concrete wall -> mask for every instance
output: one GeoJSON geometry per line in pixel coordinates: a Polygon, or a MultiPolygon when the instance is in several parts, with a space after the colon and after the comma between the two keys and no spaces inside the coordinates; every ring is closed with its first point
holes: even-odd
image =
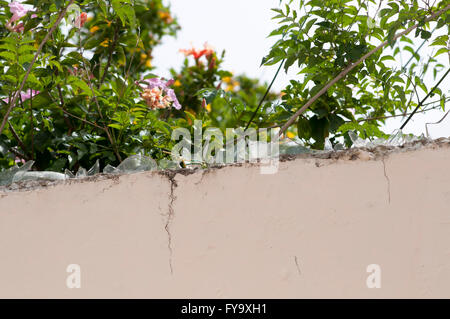
{"type": "Polygon", "coordinates": [[[73,182],[35,190],[2,193],[0,200],[0,297],[81,298],[269,298],[382,298],[450,297],[450,148],[434,146],[414,151],[394,153],[383,159],[359,160],[306,158],[282,162],[278,174],[261,176],[258,166],[230,167],[187,175],[166,176],[159,173],[142,173],[95,181],[73,182]],[[81,288],[69,289],[66,283],[70,263],[81,266],[81,288]],[[367,267],[372,264],[380,265],[381,288],[367,288],[367,267]]]}

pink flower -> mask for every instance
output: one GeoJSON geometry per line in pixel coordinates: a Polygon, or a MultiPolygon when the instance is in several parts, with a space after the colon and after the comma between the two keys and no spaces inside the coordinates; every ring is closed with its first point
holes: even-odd
{"type": "Polygon", "coordinates": [[[16,25],[14,25],[14,23],[26,15],[29,10],[24,7],[20,2],[15,1],[9,4],[10,10],[13,15],[6,25],[7,29],[13,32],[23,32],[24,30],[24,24],[21,22],[16,25]]]}
{"type": "Polygon", "coordinates": [[[14,26],[8,22],[6,26],[7,28],[8,29],[13,32],[17,32],[19,33],[24,31],[24,24],[21,22],[17,25],[14,26]]]}
{"type": "Polygon", "coordinates": [[[15,160],[15,164],[19,164],[20,163],[25,164],[26,161],[23,159],[18,158],[20,157],[16,157],[15,160]]]}
{"type": "Polygon", "coordinates": [[[169,96],[163,96],[163,92],[160,88],[156,87],[152,88],[149,88],[145,89],[141,96],[146,102],[149,108],[154,109],[163,109],[169,107],[172,101],[169,96]]]}
{"type": "MultiPolygon", "coordinates": [[[[39,91],[31,90],[31,94],[30,91],[25,92],[21,92],[20,95],[22,101],[25,101],[39,94],[40,93],[39,91]]],[[[9,103],[9,98],[2,99],[5,103],[9,103]]]]}
{"type": "Polygon", "coordinates": [[[180,110],[182,107],[177,98],[175,93],[173,89],[169,88],[174,82],[173,79],[166,81],[163,80],[165,79],[153,78],[142,80],[147,83],[147,87],[143,94],[146,96],[141,95],[146,101],[148,106],[152,107],[152,103],[156,103],[156,99],[151,101],[150,96],[150,91],[154,89],[158,89],[160,93],[160,96],[158,96],[158,100],[162,103],[154,105],[157,108],[164,108],[170,106],[170,103],[174,103],[172,105],[175,109],[180,110]],[[163,97],[161,94],[163,93],[167,94],[163,97]],[[159,107],[163,105],[165,107],[159,107]]]}
{"type": "Polygon", "coordinates": [[[10,18],[10,23],[14,22],[26,15],[29,10],[24,7],[20,2],[15,1],[9,4],[10,10],[13,15],[11,19],[10,18]]]}
{"type": "Polygon", "coordinates": [[[26,91],[24,94],[22,91],[21,96],[22,100],[24,101],[33,97],[34,96],[35,96],[40,93],[39,91],[31,90],[31,93],[30,91],[26,91]]]}

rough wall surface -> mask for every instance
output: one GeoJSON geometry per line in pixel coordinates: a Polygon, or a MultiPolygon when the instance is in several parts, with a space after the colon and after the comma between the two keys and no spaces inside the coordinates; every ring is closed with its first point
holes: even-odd
{"type": "Polygon", "coordinates": [[[95,181],[73,182],[32,190],[0,193],[0,297],[79,298],[389,298],[450,297],[450,147],[444,146],[394,153],[378,159],[358,160],[304,158],[280,163],[279,173],[272,175],[261,175],[258,167],[249,165],[202,171],[189,175],[178,174],[142,173],[95,181]],[[65,270],[70,263],[81,266],[81,288],[68,289],[66,282],[69,273],[65,270]],[[372,263],[381,267],[381,288],[368,288],[366,281],[370,274],[366,269],[372,263]]]}

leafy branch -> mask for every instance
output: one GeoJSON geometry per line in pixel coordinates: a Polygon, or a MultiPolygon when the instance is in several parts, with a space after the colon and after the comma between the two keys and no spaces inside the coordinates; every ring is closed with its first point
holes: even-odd
{"type": "MultiPolygon", "coordinates": [[[[378,51],[391,43],[395,42],[399,38],[405,35],[418,28],[418,27],[423,24],[422,22],[416,24],[397,34],[393,36],[392,40],[388,40],[384,42],[363,56],[357,61],[351,64],[345,69],[337,76],[326,85],[315,95],[302,107],[284,124],[279,133],[280,135],[285,133],[288,128],[295,122],[298,117],[302,114],[309,108],[324,94],[335,84],[345,77],[349,73],[356,67],[369,57],[378,51]]],[[[424,19],[424,24],[435,19],[450,9],[450,4],[444,8],[432,14],[428,17],[424,19]]]]}
{"type": "Polygon", "coordinates": [[[22,81],[18,89],[14,95],[11,101],[6,113],[0,126],[0,134],[1,134],[8,120],[10,113],[15,106],[18,99],[28,78],[33,66],[41,52],[45,44],[51,36],[58,26],[66,14],[68,9],[76,0],[70,0],[68,5],[60,11],[58,17],[40,44],[32,60],[22,81]]]}

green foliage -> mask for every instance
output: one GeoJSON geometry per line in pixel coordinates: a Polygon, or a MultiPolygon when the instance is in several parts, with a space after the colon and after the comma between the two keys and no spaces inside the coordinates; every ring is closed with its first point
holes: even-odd
{"type": "MultiPolygon", "coordinates": [[[[180,72],[172,71],[172,76],[176,79],[175,86],[175,93],[176,92],[181,104],[185,106],[184,110],[187,115],[186,119],[190,125],[194,119],[201,119],[206,125],[219,128],[225,132],[226,128],[234,128],[246,125],[257,106],[267,89],[267,85],[261,85],[258,80],[252,79],[244,75],[234,77],[232,73],[221,69],[221,65],[224,57],[224,52],[219,59],[215,53],[202,61],[196,59],[194,65],[190,65],[190,61],[187,57],[180,72]]],[[[278,95],[270,92],[266,98],[266,106],[270,108],[271,102],[278,100],[278,95]]]]}
{"type": "MultiPolygon", "coordinates": [[[[160,0],[116,0],[108,1],[99,0],[95,1],[75,1],[82,12],[88,14],[87,22],[79,29],[68,14],[46,43],[27,79],[22,95],[34,90],[41,92],[31,99],[20,99],[10,114],[8,123],[0,136],[2,167],[13,165],[15,159],[36,160],[36,169],[60,171],[66,168],[76,170],[79,166],[90,167],[98,158],[102,165],[110,164],[117,165],[121,159],[133,154],[142,153],[158,158],[165,157],[165,147],[169,146],[170,138],[168,130],[173,119],[161,120],[155,112],[151,112],[139,96],[141,91],[135,81],[140,80],[143,73],[152,71],[151,62],[153,48],[167,35],[174,35],[179,27],[175,18],[171,18],[170,9],[160,0]]],[[[0,13],[0,95],[6,97],[1,102],[0,113],[3,118],[12,96],[17,90],[40,44],[56,19],[59,12],[69,1],[26,1],[35,8],[21,19],[25,26],[23,32],[12,32],[5,27],[12,15],[7,2],[1,1],[5,10],[0,13]]]]}
{"type": "MultiPolygon", "coordinates": [[[[418,89],[426,94],[431,87],[430,83],[425,83],[424,77],[431,68],[435,79],[445,67],[435,59],[442,54],[449,54],[450,13],[446,12],[434,22],[424,23],[424,18],[448,5],[448,1],[437,1],[433,7],[426,2],[410,1],[388,1],[387,3],[371,0],[366,1],[332,0],[290,1],[282,8],[273,10],[280,26],[269,35],[282,38],[275,42],[270,52],[263,60],[264,65],[274,65],[285,59],[284,67],[287,72],[294,65],[300,69],[299,80],[293,81],[284,90],[283,102],[271,117],[280,122],[293,114],[343,70],[385,41],[389,41],[390,49],[380,50],[366,59],[349,74],[328,90],[297,123],[297,134],[305,143],[317,148],[323,148],[326,136],[333,142],[342,137],[349,141],[347,133],[350,127],[368,137],[384,135],[379,128],[384,122],[386,115],[398,116],[417,106],[418,89]],[[436,47],[436,53],[423,64],[420,56],[413,48],[413,43],[422,40],[428,40],[428,45],[436,47]],[[400,41],[393,41],[394,35],[416,24],[420,23],[415,33],[402,37],[400,41]],[[410,52],[416,62],[398,67],[401,53],[410,52]],[[447,26],[446,34],[433,37],[433,32],[447,26]],[[374,20],[380,18],[379,24],[374,20]],[[426,3],[425,8],[419,5],[426,3]]],[[[445,101],[444,92],[439,89],[434,92],[441,101],[445,101]]]]}
{"type": "MultiPolygon", "coordinates": [[[[102,168],[108,164],[116,166],[126,157],[136,154],[143,154],[158,160],[169,157],[171,149],[177,141],[172,140],[172,132],[177,128],[183,127],[192,130],[192,125],[197,118],[203,120],[205,126],[213,124],[222,128],[242,124],[249,118],[248,113],[254,109],[267,88],[256,81],[243,76],[233,78],[231,73],[221,69],[224,53],[219,58],[212,48],[205,47],[202,54],[194,59],[194,64],[187,58],[180,72],[171,70],[175,82],[166,89],[174,89],[183,108],[176,111],[172,98],[168,99],[173,107],[154,107],[146,97],[151,91],[143,80],[153,78],[151,61],[154,47],[161,43],[164,37],[175,35],[179,27],[169,8],[160,0],[117,0],[75,1],[77,7],[70,7],[64,19],[47,40],[32,67],[22,91],[18,92],[21,83],[39,47],[60,13],[70,2],[60,0],[30,0],[25,2],[34,8],[18,21],[9,23],[13,14],[9,7],[9,2],[1,1],[0,23],[0,117],[4,118],[14,95],[20,93],[19,99],[9,115],[7,123],[0,136],[0,167],[5,168],[12,166],[15,161],[35,160],[34,169],[60,171],[67,169],[75,171],[80,167],[91,167],[98,159],[102,168]]],[[[276,100],[277,96],[270,93],[268,101],[276,100]]]]}

